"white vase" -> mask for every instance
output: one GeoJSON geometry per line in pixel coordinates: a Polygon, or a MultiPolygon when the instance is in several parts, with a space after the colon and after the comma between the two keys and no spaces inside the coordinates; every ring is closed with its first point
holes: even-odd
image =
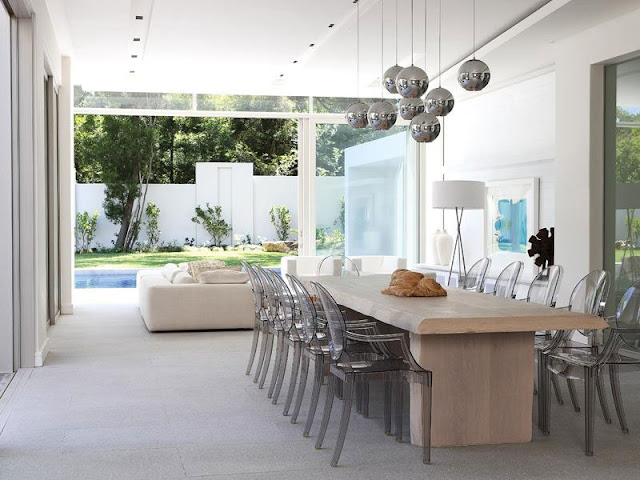
{"type": "Polygon", "coordinates": [[[437,229],[434,234],[432,234],[430,241],[430,249],[431,259],[432,263],[436,265],[440,265],[440,257],[439,257],[437,244],[438,238],[442,233],[441,229],[437,229]]]}
{"type": "Polygon", "coordinates": [[[437,255],[439,259],[439,265],[448,265],[451,260],[452,255],[453,251],[453,238],[445,229],[437,238],[436,242],[437,246],[437,255]]]}

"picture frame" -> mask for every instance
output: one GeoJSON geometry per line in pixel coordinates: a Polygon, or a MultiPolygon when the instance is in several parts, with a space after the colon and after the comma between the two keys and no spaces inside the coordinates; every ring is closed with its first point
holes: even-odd
{"type": "Polygon", "coordinates": [[[528,238],[538,232],[539,226],[539,178],[535,177],[486,182],[485,225],[485,255],[490,256],[499,253],[507,253],[516,257],[528,258],[528,238]]]}

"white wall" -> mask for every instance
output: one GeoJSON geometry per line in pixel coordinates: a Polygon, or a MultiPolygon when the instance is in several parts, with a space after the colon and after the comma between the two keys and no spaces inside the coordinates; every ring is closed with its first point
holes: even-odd
{"type": "MultiPolygon", "coordinates": [[[[292,218],[291,229],[298,230],[298,177],[275,177],[257,176],[253,178],[253,228],[252,241],[257,242],[260,237],[273,240],[276,239],[275,230],[270,221],[269,211],[274,206],[284,206],[288,207],[292,218]]],[[[290,239],[295,239],[296,235],[291,235],[290,239]]],[[[251,232],[242,232],[236,232],[240,234],[251,232]]]]}
{"type": "MultiPolygon", "coordinates": [[[[445,179],[493,181],[536,177],[540,179],[539,227],[555,226],[554,206],[555,202],[555,73],[548,73],[484,94],[480,93],[456,104],[453,111],[445,120],[445,179]]],[[[468,266],[485,255],[484,248],[485,221],[483,210],[465,211],[463,219],[463,234],[465,254],[468,266]]],[[[440,138],[427,147],[429,181],[442,179],[442,133],[440,138]]],[[[442,227],[442,210],[430,210],[428,217],[428,234],[442,227]]],[[[446,229],[455,237],[455,216],[453,212],[446,212],[446,229]]],[[[458,89],[457,85],[448,88],[458,89]]]]}
{"type": "Polygon", "coordinates": [[[603,268],[603,183],[604,161],[603,148],[604,128],[604,65],[615,63],[640,55],[640,37],[637,33],[637,27],[640,22],[640,9],[557,43],[555,47],[557,104],[556,111],[557,162],[556,167],[556,195],[558,200],[555,205],[556,231],[556,263],[565,266],[565,277],[563,283],[561,301],[566,301],[573,285],[590,270],[603,268]]]}

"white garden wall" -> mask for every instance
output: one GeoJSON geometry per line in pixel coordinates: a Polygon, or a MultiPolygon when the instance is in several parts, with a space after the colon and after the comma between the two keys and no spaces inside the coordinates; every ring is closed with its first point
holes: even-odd
{"type": "MultiPolygon", "coordinates": [[[[261,238],[275,241],[275,231],[270,221],[269,210],[274,206],[284,205],[289,208],[292,218],[291,229],[298,229],[298,177],[253,176],[251,164],[197,163],[195,184],[157,184],[148,186],[147,201],[155,204],[160,208],[159,225],[161,232],[160,240],[166,243],[175,242],[181,246],[186,238],[195,238],[198,245],[210,240],[202,229],[191,222],[196,205],[222,205],[225,218],[233,226],[233,235],[250,235],[255,243],[261,238]]],[[[102,205],[104,198],[104,184],[76,184],[76,212],[99,212],[98,226],[93,245],[111,246],[119,228],[105,217],[102,205]]],[[[344,177],[318,177],[318,196],[318,225],[332,226],[339,214],[340,199],[344,194],[344,177]]],[[[139,239],[146,240],[144,228],[139,239]]],[[[293,233],[291,239],[297,238],[293,233]]]]}

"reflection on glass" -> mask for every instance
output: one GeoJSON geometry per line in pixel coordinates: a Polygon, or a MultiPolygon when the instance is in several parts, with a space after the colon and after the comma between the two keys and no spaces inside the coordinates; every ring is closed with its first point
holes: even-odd
{"type": "Polygon", "coordinates": [[[407,176],[413,167],[409,161],[407,128],[397,126],[388,131],[355,130],[345,125],[323,124],[317,126],[316,139],[316,251],[318,255],[344,254],[348,256],[361,255],[406,255],[407,208],[406,201],[410,190],[407,186],[407,176]]]}
{"type": "Polygon", "coordinates": [[[225,95],[197,94],[197,109],[203,111],[222,111],[269,112],[286,112],[293,113],[308,112],[309,106],[309,101],[307,97],[260,96],[238,95],[225,95]]]}
{"type": "Polygon", "coordinates": [[[192,106],[192,94],[164,93],[134,92],[127,92],[85,91],[79,86],[75,86],[74,91],[74,106],[80,108],[107,108],[130,109],[151,109],[174,110],[189,110],[192,106]]]}

